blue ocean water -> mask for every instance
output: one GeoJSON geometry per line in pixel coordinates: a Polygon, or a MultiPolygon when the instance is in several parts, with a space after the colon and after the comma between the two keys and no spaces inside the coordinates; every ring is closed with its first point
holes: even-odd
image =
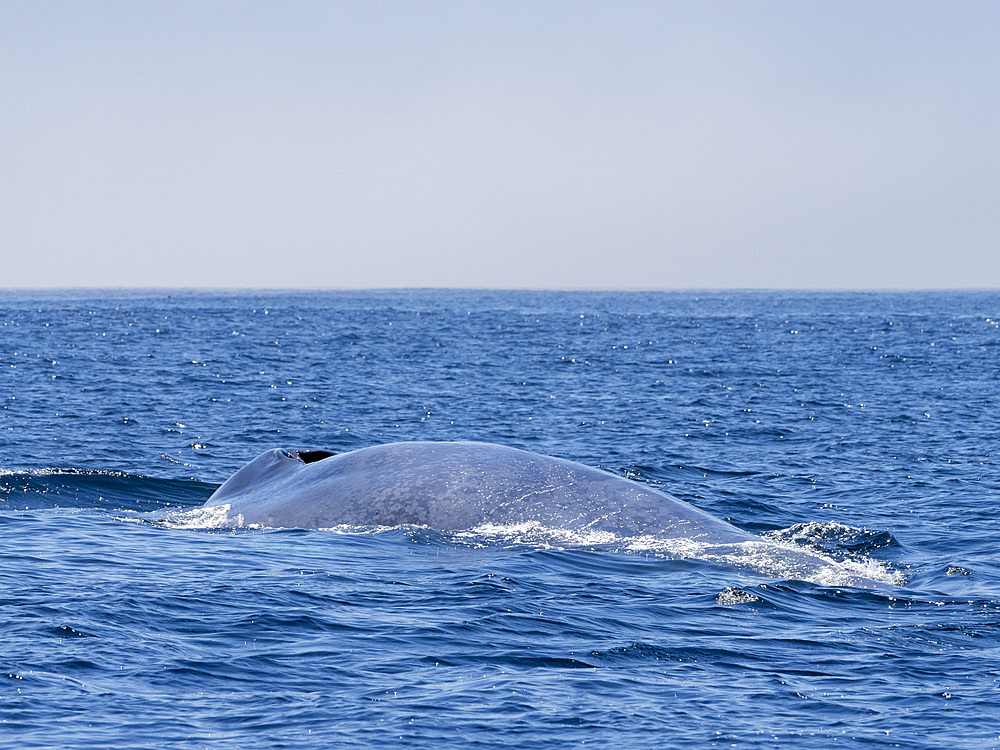
{"type": "Polygon", "coordinates": [[[157,748],[496,747],[1000,747],[1000,476],[998,472],[1000,293],[572,293],[415,290],[371,292],[0,292],[0,745],[21,748],[157,748]],[[485,440],[571,459],[648,483],[750,531],[865,567],[886,583],[874,591],[762,576],[721,562],[656,551],[415,528],[323,531],[200,528],[190,514],[233,472],[268,447],[353,449],[394,440],[485,440]]]}

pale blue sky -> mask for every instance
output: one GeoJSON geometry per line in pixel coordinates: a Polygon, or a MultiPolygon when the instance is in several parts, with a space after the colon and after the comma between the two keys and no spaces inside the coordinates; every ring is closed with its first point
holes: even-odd
{"type": "Polygon", "coordinates": [[[887,288],[1000,287],[1000,2],[965,2],[531,2],[47,2],[0,2],[0,286],[656,288],[887,288]]]}

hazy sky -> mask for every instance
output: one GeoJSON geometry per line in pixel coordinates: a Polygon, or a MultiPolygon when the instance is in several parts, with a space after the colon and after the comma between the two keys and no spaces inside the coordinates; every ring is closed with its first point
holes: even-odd
{"type": "Polygon", "coordinates": [[[663,288],[778,287],[815,288],[1000,287],[1000,2],[987,2],[692,2],[555,1],[363,2],[15,2],[0,0],[0,286],[663,288]]]}

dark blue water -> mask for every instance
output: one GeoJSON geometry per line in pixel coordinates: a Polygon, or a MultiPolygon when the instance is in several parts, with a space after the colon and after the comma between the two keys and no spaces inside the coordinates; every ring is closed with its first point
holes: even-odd
{"type": "Polygon", "coordinates": [[[988,748],[1000,746],[1000,436],[1000,293],[579,293],[398,291],[310,293],[74,292],[0,292],[0,745],[23,748],[441,747],[827,747],[988,748]],[[653,552],[400,528],[367,533],[206,528],[185,521],[225,478],[267,447],[348,449],[413,439],[491,441],[575,460],[648,482],[737,525],[871,570],[887,583],[873,591],[762,577],[716,561],[653,552]]]}

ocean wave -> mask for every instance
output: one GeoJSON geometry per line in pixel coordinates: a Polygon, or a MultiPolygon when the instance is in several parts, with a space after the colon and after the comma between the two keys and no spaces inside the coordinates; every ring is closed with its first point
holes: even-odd
{"type": "Polygon", "coordinates": [[[110,470],[89,470],[69,468],[45,468],[25,471],[0,470],[0,508],[15,510],[33,510],[47,508],[87,508],[91,509],[145,511],[160,508],[201,504],[211,493],[216,485],[195,480],[155,478],[110,470]]]}

